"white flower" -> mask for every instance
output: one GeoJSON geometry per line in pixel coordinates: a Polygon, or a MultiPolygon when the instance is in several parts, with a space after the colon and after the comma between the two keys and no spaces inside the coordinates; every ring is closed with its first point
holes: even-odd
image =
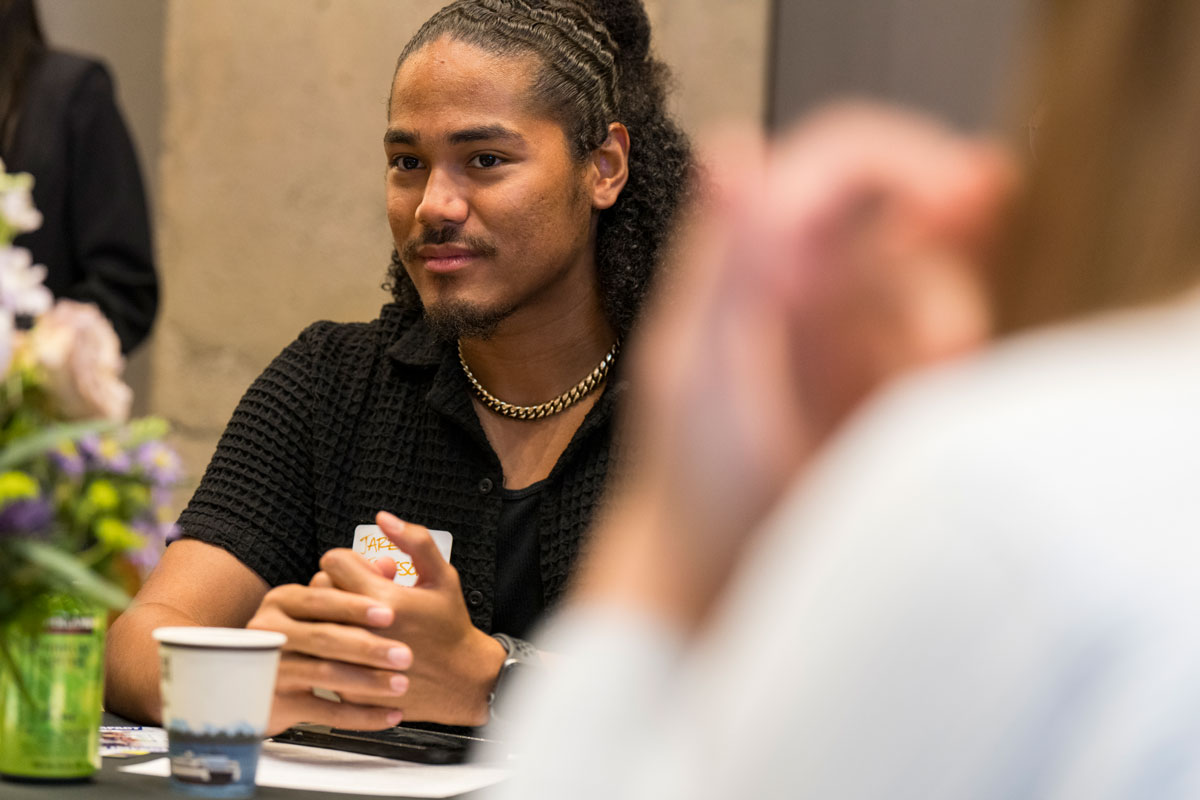
{"type": "Polygon", "coordinates": [[[119,377],[124,365],[118,339],[109,322],[94,305],[61,299],[50,311],[42,315],[29,333],[29,352],[44,371],[46,386],[58,411],[67,419],[87,419],[99,417],[117,421],[127,420],[132,399],[132,391],[119,377]]]}
{"type": "Polygon", "coordinates": [[[32,197],[33,178],[29,173],[5,174],[3,162],[0,160],[0,223],[6,223],[7,227],[19,233],[34,231],[42,225],[43,217],[33,204],[32,197]]]}
{"type": "Polygon", "coordinates": [[[28,232],[36,230],[41,226],[43,219],[42,215],[33,205],[31,191],[27,188],[17,188],[0,193],[0,216],[4,217],[10,226],[21,232],[28,232]]]}
{"type": "Polygon", "coordinates": [[[10,247],[0,247],[0,307],[12,313],[33,316],[41,314],[48,310],[53,303],[52,293],[43,285],[47,271],[43,265],[33,265],[30,252],[23,248],[10,247]]]}

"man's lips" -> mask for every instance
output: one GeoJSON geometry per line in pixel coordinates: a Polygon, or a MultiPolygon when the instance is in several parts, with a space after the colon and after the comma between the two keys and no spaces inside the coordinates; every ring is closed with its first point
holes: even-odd
{"type": "Polygon", "coordinates": [[[446,246],[424,246],[417,249],[416,256],[424,262],[424,267],[431,272],[442,273],[452,272],[464,268],[480,256],[474,251],[460,247],[446,246]]]}

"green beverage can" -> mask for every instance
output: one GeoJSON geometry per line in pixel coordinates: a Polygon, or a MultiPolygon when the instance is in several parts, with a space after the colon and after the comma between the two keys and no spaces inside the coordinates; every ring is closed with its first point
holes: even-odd
{"type": "Polygon", "coordinates": [[[34,624],[13,622],[0,631],[0,645],[6,648],[12,661],[6,666],[0,661],[0,775],[9,779],[36,781],[61,781],[86,780],[99,766],[99,732],[103,685],[104,640],[108,615],[64,593],[44,597],[36,613],[26,618],[38,621],[34,624]]]}

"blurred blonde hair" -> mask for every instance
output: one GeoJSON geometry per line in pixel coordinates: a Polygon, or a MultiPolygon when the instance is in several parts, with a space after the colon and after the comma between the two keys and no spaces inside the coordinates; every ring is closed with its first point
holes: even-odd
{"type": "Polygon", "coordinates": [[[1042,5],[1042,36],[1031,62],[1027,109],[1043,108],[1030,153],[1029,179],[1014,209],[1008,240],[993,276],[996,328],[1000,334],[1091,312],[1167,299],[1200,283],[1200,0],[1046,0],[1042,5]]]}

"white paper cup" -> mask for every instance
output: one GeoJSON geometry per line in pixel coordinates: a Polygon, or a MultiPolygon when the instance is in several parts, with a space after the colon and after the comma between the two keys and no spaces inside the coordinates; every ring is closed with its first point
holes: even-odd
{"type": "Polygon", "coordinates": [[[244,798],[253,795],[259,751],[270,713],[281,646],[287,638],[278,632],[212,627],[165,627],[155,629],[152,634],[159,643],[163,720],[168,736],[172,788],[182,793],[201,797],[244,798]]]}

